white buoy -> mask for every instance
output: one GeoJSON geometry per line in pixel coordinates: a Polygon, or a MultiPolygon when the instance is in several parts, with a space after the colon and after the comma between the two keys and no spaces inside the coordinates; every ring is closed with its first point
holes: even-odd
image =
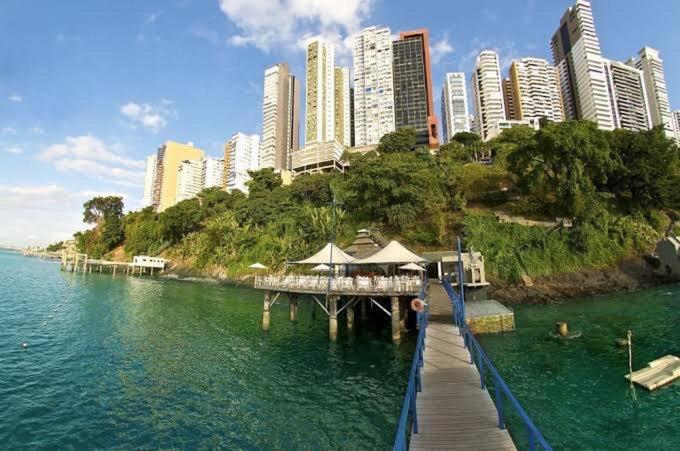
{"type": "Polygon", "coordinates": [[[49,319],[52,319],[52,315],[49,315],[49,319]]]}
{"type": "Polygon", "coordinates": [[[46,326],[47,324],[47,322],[45,322],[44,321],[43,326],[46,326]]]}
{"type": "Polygon", "coordinates": [[[23,344],[22,342],[22,348],[25,349],[29,346],[28,345],[25,341],[23,344]]]}

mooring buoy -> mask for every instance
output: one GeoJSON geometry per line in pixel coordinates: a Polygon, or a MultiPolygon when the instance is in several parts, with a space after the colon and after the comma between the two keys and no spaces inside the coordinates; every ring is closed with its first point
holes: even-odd
{"type": "Polygon", "coordinates": [[[25,349],[29,346],[28,345],[25,341],[24,343],[21,344],[23,345],[21,345],[23,349],[25,349]]]}

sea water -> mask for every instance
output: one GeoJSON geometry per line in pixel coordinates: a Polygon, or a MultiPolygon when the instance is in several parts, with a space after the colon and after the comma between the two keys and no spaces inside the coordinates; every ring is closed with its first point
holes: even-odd
{"type": "Polygon", "coordinates": [[[146,277],[104,274],[75,274],[58,270],[60,264],[0,251],[0,449],[184,448],[271,449],[391,449],[415,344],[410,336],[400,345],[392,345],[387,324],[363,324],[358,320],[355,334],[347,334],[342,326],[337,344],[329,341],[326,314],[309,300],[300,301],[298,322],[289,321],[287,301],[282,296],[273,307],[270,332],[261,331],[262,291],[211,284],[179,282],[146,277]]]}

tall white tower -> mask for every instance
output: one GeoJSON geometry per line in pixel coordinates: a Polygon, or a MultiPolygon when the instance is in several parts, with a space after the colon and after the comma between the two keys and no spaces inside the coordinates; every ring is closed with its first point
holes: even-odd
{"type": "Polygon", "coordinates": [[[666,85],[663,64],[659,51],[650,47],[644,47],[639,52],[640,59],[636,62],[636,67],[642,71],[650,110],[652,126],[663,125],[665,131],[668,137],[675,137],[673,128],[669,100],[666,85]]]}
{"type": "Polygon", "coordinates": [[[501,121],[506,119],[501,76],[498,54],[492,50],[482,50],[477,58],[474,71],[471,78],[471,82],[475,107],[475,123],[476,131],[484,141],[487,139],[488,133],[492,125],[496,122],[501,121]]]}
{"type": "Polygon", "coordinates": [[[441,110],[443,130],[443,139],[442,143],[448,143],[454,135],[460,132],[470,132],[469,112],[465,74],[461,72],[446,73],[441,99],[441,110]]]}
{"type": "Polygon", "coordinates": [[[382,136],[395,130],[395,120],[392,39],[389,28],[383,28],[369,27],[353,37],[354,81],[354,108],[355,146],[363,146],[371,144],[377,144],[382,136]]]}
{"type": "Polygon", "coordinates": [[[518,120],[536,118],[546,118],[554,122],[560,122],[564,120],[563,108],[556,68],[543,59],[529,57],[514,61],[510,68],[510,93],[515,111],[515,116],[507,118],[518,120]]]}
{"type": "Polygon", "coordinates": [[[332,44],[320,39],[315,39],[307,42],[306,75],[306,109],[305,132],[305,147],[311,143],[321,143],[333,141],[335,137],[335,103],[334,80],[335,76],[334,53],[332,44]]]}
{"type": "Polygon", "coordinates": [[[334,100],[335,114],[334,120],[335,124],[335,139],[348,148],[351,144],[350,93],[350,76],[348,67],[335,67],[334,72],[334,92],[335,98],[334,100]]]}
{"type": "Polygon", "coordinates": [[[248,171],[253,171],[258,169],[258,163],[260,159],[260,137],[257,135],[247,135],[238,131],[225,145],[224,162],[224,188],[230,192],[235,189],[247,193],[248,191],[246,183],[250,178],[248,171]]]}
{"type": "Polygon", "coordinates": [[[612,100],[607,85],[606,62],[602,57],[599,40],[596,31],[590,2],[586,0],[577,0],[575,4],[567,10],[561,19],[559,27],[552,37],[551,46],[554,63],[557,68],[566,117],[570,119],[586,119],[596,122],[601,129],[611,130],[615,127],[612,100]]]}

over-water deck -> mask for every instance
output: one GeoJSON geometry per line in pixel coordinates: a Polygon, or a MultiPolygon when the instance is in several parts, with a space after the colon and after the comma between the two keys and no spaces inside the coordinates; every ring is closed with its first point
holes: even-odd
{"type": "Polygon", "coordinates": [[[487,390],[480,388],[480,376],[475,366],[470,364],[470,355],[456,326],[452,324],[431,322],[427,328],[422,375],[422,392],[418,394],[417,411],[419,430],[417,434],[411,434],[410,450],[458,449],[473,450],[516,450],[515,446],[507,430],[498,428],[498,416],[496,408],[487,390]]]}

